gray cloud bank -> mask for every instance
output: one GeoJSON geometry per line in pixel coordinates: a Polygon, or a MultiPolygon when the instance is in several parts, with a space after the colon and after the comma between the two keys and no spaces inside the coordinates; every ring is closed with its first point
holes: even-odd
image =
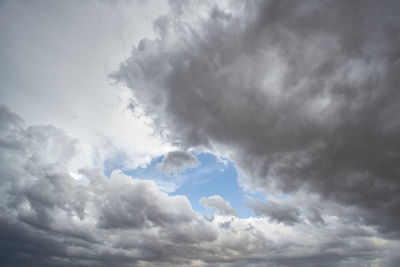
{"type": "Polygon", "coordinates": [[[363,266],[367,264],[380,264],[386,266],[397,266],[399,243],[393,240],[383,239],[372,227],[349,224],[334,215],[326,219],[326,228],[303,221],[296,224],[296,228],[270,222],[263,218],[240,219],[230,216],[216,216],[208,220],[193,210],[186,196],[171,196],[161,191],[153,181],[135,179],[115,170],[108,178],[96,170],[86,169],[80,170],[84,180],[76,181],[69,172],[68,164],[76,158],[80,150],[78,140],[72,139],[63,130],[50,126],[24,126],[23,121],[4,106],[0,107],[0,266],[266,266],[363,266]]]}
{"type": "Polygon", "coordinates": [[[211,3],[190,1],[185,4],[172,4],[171,14],[158,19],[154,24],[160,38],[153,40],[144,40],[133,50],[131,58],[122,63],[119,71],[112,76],[132,89],[136,99],[154,119],[155,125],[161,132],[165,130],[170,141],[176,142],[185,147],[204,147],[227,154],[248,181],[248,187],[272,194],[279,191],[288,194],[317,194],[323,201],[336,203],[345,207],[354,207],[355,219],[378,227],[382,234],[397,239],[400,233],[400,119],[400,74],[400,18],[400,5],[398,1],[230,1],[227,8],[221,8],[211,3]]]}

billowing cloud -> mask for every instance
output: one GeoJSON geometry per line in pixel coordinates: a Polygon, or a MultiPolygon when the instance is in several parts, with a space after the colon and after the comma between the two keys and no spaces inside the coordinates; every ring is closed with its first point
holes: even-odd
{"type": "Polygon", "coordinates": [[[159,39],[142,41],[112,77],[130,87],[136,100],[154,119],[155,126],[170,140],[184,147],[205,147],[224,154],[234,161],[240,172],[248,181],[249,187],[270,194],[281,192],[292,194],[299,192],[317,194],[324,201],[357,208],[357,216],[371,225],[377,225],[382,233],[397,237],[400,232],[400,195],[399,169],[400,159],[400,125],[398,117],[400,109],[399,73],[400,41],[397,37],[400,32],[399,12],[400,4],[396,1],[324,1],[286,2],[272,1],[233,1],[223,7],[204,2],[195,8],[197,1],[188,1],[177,6],[172,4],[172,12],[156,21],[155,27],[159,34],[159,39]]]}
{"type": "MultiPolygon", "coordinates": [[[[154,181],[134,179],[115,169],[108,178],[95,169],[81,169],[82,180],[77,181],[70,175],[68,166],[79,154],[79,141],[69,137],[63,130],[50,126],[25,126],[21,119],[2,106],[0,110],[0,195],[0,248],[1,264],[8,266],[172,266],[263,266],[267,264],[272,266],[340,266],[379,264],[386,266],[396,266],[399,260],[397,252],[400,247],[398,242],[379,237],[375,229],[369,226],[347,223],[337,216],[325,217],[325,227],[302,221],[293,226],[271,222],[264,218],[241,219],[230,216],[214,216],[209,220],[193,210],[187,198],[183,196],[171,196],[159,190],[154,181]]],[[[220,198],[214,196],[205,200],[220,198]]],[[[219,201],[216,208],[221,208],[219,201]]]]}
{"type": "Polygon", "coordinates": [[[88,180],[79,183],[68,173],[68,162],[73,160],[79,150],[77,141],[67,136],[63,131],[52,126],[32,126],[25,128],[19,124],[19,118],[2,106],[0,110],[2,119],[0,123],[2,129],[0,142],[1,148],[0,158],[1,170],[0,190],[2,197],[0,204],[1,212],[2,264],[25,265],[29,262],[37,263],[37,266],[102,264],[106,266],[108,261],[122,265],[143,260],[172,262],[179,259],[178,254],[183,252],[179,247],[184,245],[189,246],[214,241],[217,237],[217,230],[204,218],[192,210],[190,202],[183,196],[170,196],[159,190],[155,182],[134,179],[123,174],[119,171],[114,171],[109,178],[98,171],[85,169],[80,172],[88,180]],[[168,247],[172,242],[179,245],[169,251],[168,247]]]}
{"type": "Polygon", "coordinates": [[[221,196],[217,195],[212,195],[214,196],[204,197],[199,200],[200,204],[208,208],[213,210],[222,215],[226,215],[237,216],[237,214],[228,201],[224,200],[221,196]]]}
{"type": "Polygon", "coordinates": [[[167,154],[159,165],[158,167],[159,167],[161,171],[167,174],[171,174],[172,173],[176,175],[179,172],[181,172],[188,168],[193,168],[198,166],[199,162],[197,158],[189,152],[184,151],[180,150],[175,150],[177,151],[172,151],[168,153],[167,154]]]}

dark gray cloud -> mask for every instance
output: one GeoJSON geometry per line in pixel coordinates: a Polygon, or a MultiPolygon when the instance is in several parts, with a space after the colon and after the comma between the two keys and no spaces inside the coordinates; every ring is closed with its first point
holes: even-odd
{"type": "Polygon", "coordinates": [[[198,166],[199,162],[197,158],[189,152],[188,152],[181,150],[175,150],[177,151],[172,151],[167,154],[159,165],[160,170],[167,174],[171,174],[177,175],[179,171],[180,172],[188,168],[193,168],[198,166]]]}
{"type": "Polygon", "coordinates": [[[326,201],[332,201],[344,206],[357,207],[357,215],[369,224],[379,226],[381,232],[396,238],[400,231],[400,199],[399,195],[400,133],[399,113],[400,109],[399,73],[400,69],[400,23],[399,19],[400,5],[397,1],[310,1],[303,2],[257,1],[248,2],[232,1],[226,9],[203,3],[197,13],[193,11],[194,0],[173,8],[173,15],[160,18],[154,25],[160,36],[154,40],[143,40],[112,77],[131,88],[136,100],[154,120],[156,126],[170,140],[188,148],[200,146],[228,154],[253,188],[269,193],[279,190],[286,193],[305,192],[316,193],[326,201]]]}
{"type": "Polygon", "coordinates": [[[301,221],[300,215],[300,211],[297,206],[285,203],[280,203],[270,200],[267,202],[262,202],[254,198],[254,202],[247,203],[247,206],[251,208],[256,216],[265,216],[274,221],[279,223],[281,222],[288,225],[292,225],[301,221]]]}
{"type": "Polygon", "coordinates": [[[217,195],[212,195],[214,196],[204,197],[199,200],[200,204],[208,208],[213,210],[222,215],[226,215],[237,216],[237,214],[228,201],[224,200],[221,196],[217,195]]]}

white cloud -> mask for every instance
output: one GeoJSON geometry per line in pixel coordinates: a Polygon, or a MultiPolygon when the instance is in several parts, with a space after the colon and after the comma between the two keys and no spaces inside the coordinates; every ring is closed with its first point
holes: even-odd
{"type": "Polygon", "coordinates": [[[185,169],[198,167],[199,163],[198,159],[192,154],[188,152],[181,150],[175,150],[177,151],[172,151],[167,153],[163,160],[158,166],[160,170],[168,175],[172,173],[176,176],[178,173],[184,171],[185,169]]]}
{"type": "Polygon", "coordinates": [[[199,203],[205,207],[206,207],[213,210],[222,215],[238,216],[237,215],[237,214],[228,201],[224,200],[221,196],[217,195],[212,195],[214,196],[204,197],[199,200],[199,203]]]}
{"type": "Polygon", "coordinates": [[[131,44],[139,42],[142,37],[153,38],[152,20],[160,14],[166,11],[166,3],[162,1],[152,2],[128,1],[112,5],[99,1],[71,1],[65,2],[43,1],[30,2],[26,1],[2,1],[0,9],[0,68],[3,70],[0,75],[0,102],[10,106],[30,124],[52,124],[66,129],[70,135],[79,139],[87,159],[79,165],[101,167],[105,160],[112,160],[123,154],[124,160],[119,164],[126,168],[132,168],[149,163],[152,158],[164,154],[173,148],[158,139],[144,115],[139,117],[126,107],[130,104],[131,93],[125,88],[116,88],[107,77],[108,73],[118,67],[119,62],[129,56],[131,44]]]}

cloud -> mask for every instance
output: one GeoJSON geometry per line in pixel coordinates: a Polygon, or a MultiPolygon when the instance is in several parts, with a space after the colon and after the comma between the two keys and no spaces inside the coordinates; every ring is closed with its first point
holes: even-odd
{"type": "Polygon", "coordinates": [[[12,113],[8,110],[6,106],[2,105],[0,105],[0,121],[2,122],[0,125],[0,130],[2,133],[11,131],[13,128],[19,126],[23,124],[23,120],[16,115],[17,114],[12,113]]]}
{"type": "Polygon", "coordinates": [[[290,3],[278,1],[231,2],[224,7],[211,3],[198,5],[199,12],[193,12],[196,1],[188,1],[186,5],[172,6],[172,12],[156,21],[155,26],[160,38],[152,40],[143,40],[112,77],[130,87],[136,100],[154,119],[154,123],[167,139],[186,147],[206,147],[230,158],[247,179],[251,187],[269,194],[280,192],[291,194],[298,192],[317,194],[325,201],[358,208],[356,213],[369,224],[378,226],[382,234],[395,237],[400,233],[399,199],[400,127],[398,115],[400,109],[399,72],[399,39],[393,37],[400,32],[398,16],[400,5],[395,1],[374,2],[370,1],[313,1],[290,3]]]}
{"type": "Polygon", "coordinates": [[[68,163],[78,155],[78,141],[67,136],[63,131],[52,126],[31,126],[25,128],[16,123],[18,117],[3,106],[0,109],[2,119],[0,123],[2,131],[0,138],[1,151],[0,156],[0,191],[3,197],[0,203],[0,216],[2,241],[0,246],[5,247],[2,264],[23,265],[31,261],[39,266],[65,265],[74,264],[78,266],[99,263],[107,265],[107,261],[122,265],[140,260],[173,262],[180,257],[180,246],[214,241],[217,236],[216,229],[204,218],[192,210],[190,203],[185,196],[170,196],[159,190],[155,182],[134,179],[123,174],[119,171],[114,171],[109,178],[97,170],[83,169],[80,173],[89,181],[80,185],[69,173],[68,163]],[[170,241],[179,244],[173,249],[178,251],[172,255],[168,249],[170,241]]]}
{"type": "Polygon", "coordinates": [[[247,203],[247,206],[252,209],[256,216],[265,216],[272,220],[272,221],[281,222],[288,225],[292,225],[301,221],[300,217],[300,213],[299,209],[295,206],[290,204],[285,203],[281,203],[275,202],[271,200],[267,202],[262,202],[256,199],[253,199],[254,202],[247,203]]]}
{"type": "Polygon", "coordinates": [[[103,167],[104,162],[125,170],[147,165],[155,158],[163,155],[174,148],[162,142],[155,136],[144,115],[139,118],[140,110],[133,110],[125,108],[130,104],[131,93],[125,88],[116,88],[107,77],[107,73],[118,67],[120,61],[128,57],[131,45],[136,44],[144,37],[153,38],[152,20],[168,9],[165,1],[124,1],[92,0],[94,1],[58,2],[39,1],[34,4],[24,2],[2,1],[0,12],[0,70],[0,103],[8,105],[30,124],[39,125],[51,124],[68,131],[69,135],[80,139],[80,148],[85,151],[86,158],[80,161],[75,169],[82,167],[103,167]]]}
{"type": "Polygon", "coordinates": [[[163,160],[158,166],[161,171],[169,175],[169,174],[173,173],[173,174],[177,175],[178,172],[181,172],[189,168],[194,168],[198,166],[199,162],[197,158],[189,152],[184,151],[180,150],[175,150],[177,151],[172,151],[167,154],[164,158],[163,160]]]}
{"type": "MultiPolygon", "coordinates": [[[[135,179],[115,169],[108,178],[99,170],[85,168],[80,171],[82,180],[77,181],[70,174],[81,160],[82,143],[60,128],[53,126],[25,125],[17,115],[0,105],[0,265],[13,266],[330,266],[399,266],[399,172],[398,74],[399,42],[398,2],[334,1],[283,2],[279,1],[233,1],[222,7],[210,2],[190,1],[171,3],[171,12],[154,22],[159,39],[142,41],[114,78],[127,84],[136,98],[131,104],[151,118],[162,136],[185,150],[195,147],[205,148],[230,158],[249,183],[249,188],[268,193],[273,202],[252,203],[269,218],[241,218],[217,215],[209,219],[194,211],[185,196],[172,196],[161,191],[153,181],[135,179]],[[270,196],[281,191],[289,193],[291,199],[279,202],[270,196]],[[299,220],[295,223],[296,209],[300,211],[299,220]]],[[[42,84],[33,84],[24,70],[17,63],[35,62],[37,53],[24,53],[22,62],[9,56],[3,76],[9,78],[4,96],[11,95],[14,83],[29,90],[42,84]]],[[[100,119],[95,122],[90,114],[84,121],[109,129],[108,137],[124,135],[114,146],[135,149],[131,142],[134,131],[121,131],[120,124],[131,127],[130,120],[118,120],[119,108],[105,122],[106,109],[96,115],[100,119]]],[[[57,102],[55,97],[44,98],[43,114],[52,114],[49,110],[69,110],[79,104],[58,93],[63,89],[76,88],[55,78],[52,82],[45,67],[47,88],[63,100],[57,102]]],[[[28,38],[32,34],[19,34],[20,19],[11,29],[9,24],[0,23],[8,37],[0,40],[16,46],[27,44],[41,51],[56,51],[58,46],[42,49],[47,37],[39,34],[29,42],[12,38],[16,35],[28,38]]],[[[67,28],[54,27],[57,38],[74,36],[81,42],[82,36],[96,41],[104,39],[91,38],[92,27],[83,27],[89,34],[76,35],[67,28]]],[[[109,105],[99,100],[109,99],[110,94],[88,94],[97,108],[109,105]]],[[[19,102],[20,110],[32,110],[25,99],[19,102]]],[[[35,25],[40,16],[21,16],[35,25]]],[[[88,61],[94,46],[88,45],[85,56],[88,61]]],[[[41,6],[39,15],[54,14],[41,6]]],[[[86,88],[98,88],[97,84],[83,82],[86,88]]],[[[87,111],[87,105],[83,102],[80,116],[87,111]]],[[[149,144],[135,139],[145,150],[149,144]]],[[[49,56],[51,68],[56,57],[49,56]]],[[[164,154],[157,149],[151,155],[164,154]]],[[[98,81],[96,74],[88,80],[98,81]]],[[[68,68],[59,72],[71,73],[68,68]]],[[[34,64],[36,69],[45,64],[34,64]]]]}
{"type": "Polygon", "coordinates": [[[226,215],[237,216],[237,214],[228,201],[224,200],[221,196],[217,195],[212,195],[214,196],[204,197],[199,200],[199,203],[205,207],[206,207],[215,211],[222,215],[226,215]]]}
{"type": "MultiPolygon", "coordinates": [[[[79,141],[68,136],[63,130],[50,126],[25,126],[21,119],[2,105],[0,111],[0,173],[0,253],[2,265],[19,266],[209,266],[263,266],[267,264],[273,266],[340,266],[378,264],[385,266],[397,266],[399,242],[380,237],[374,228],[364,225],[349,223],[334,215],[325,218],[326,227],[321,227],[302,221],[294,226],[270,222],[264,218],[240,218],[214,215],[212,219],[207,219],[193,210],[186,196],[171,196],[161,191],[153,181],[134,179],[115,169],[108,178],[98,170],[84,168],[80,171],[86,182],[77,182],[69,173],[69,163],[79,156],[79,141]]],[[[233,213],[229,205],[221,197],[213,196],[202,200],[222,213],[233,213]]]]}

